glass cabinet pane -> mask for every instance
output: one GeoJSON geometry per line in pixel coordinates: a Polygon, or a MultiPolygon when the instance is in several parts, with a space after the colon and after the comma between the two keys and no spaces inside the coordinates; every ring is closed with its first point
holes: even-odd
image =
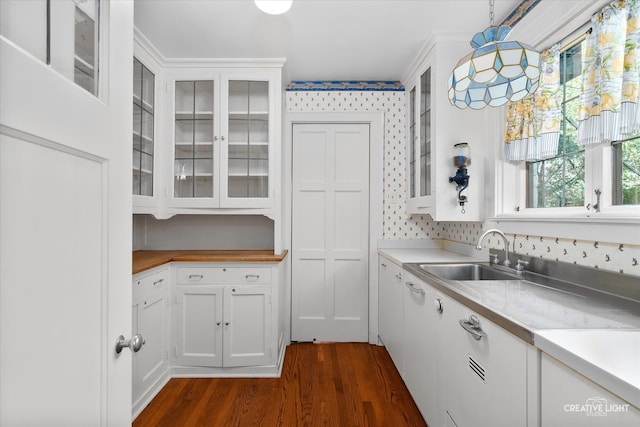
{"type": "Polygon", "coordinates": [[[175,86],[175,129],[174,152],[174,198],[213,198],[214,174],[213,164],[214,160],[213,152],[214,104],[214,81],[176,81],[175,86]]]}
{"type": "Polygon", "coordinates": [[[229,132],[228,151],[228,186],[227,190],[229,198],[268,198],[269,174],[269,85],[267,81],[244,81],[236,80],[229,82],[229,102],[228,125],[229,132]]]}
{"type": "Polygon", "coordinates": [[[420,82],[420,133],[419,156],[420,178],[419,184],[420,192],[420,196],[427,196],[431,195],[431,69],[429,68],[421,75],[420,82]]]}
{"type": "Polygon", "coordinates": [[[416,195],[416,158],[415,154],[416,144],[416,120],[415,113],[416,91],[415,87],[410,90],[409,109],[409,197],[413,199],[416,195]]]}
{"type": "Polygon", "coordinates": [[[133,195],[153,196],[154,130],[154,93],[155,76],[138,59],[134,58],[133,77],[133,195]]]}

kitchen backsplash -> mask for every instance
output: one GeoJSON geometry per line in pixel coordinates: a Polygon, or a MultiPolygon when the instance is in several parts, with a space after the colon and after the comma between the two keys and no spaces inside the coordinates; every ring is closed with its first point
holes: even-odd
{"type": "MultiPolygon", "coordinates": [[[[476,246],[478,239],[486,227],[482,222],[465,222],[457,223],[432,221],[428,215],[406,215],[406,167],[405,120],[405,91],[355,90],[337,90],[333,84],[330,90],[296,90],[292,87],[286,93],[286,112],[309,112],[313,111],[334,112],[352,111],[357,112],[383,111],[385,115],[384,184],[384,239],[406,239],[441,238],[476,246]]],[[[517,253],[634,275],[640,277],[640,245],[623,245],[613,242],[600,242],[557,238],[553,236],[518,235],[508,235],[509,241],[513,242],[512,249],[517,253]]],[[[482,243],[490,248],[504,249],[501,238],[490,236],[482,243]]]]}
{"type": "MultiPolygon", "coordinates": [[[[640,246],[632,245],[624,245],[616,243],[566,239],[549,236],[538,236],[522,234],[506,234],[511,245],[509,249],[516,253],[536,257],[570,263],[638,276],[640,276],[640,246]]],[[[482,223],[444,223],[445,239],[475,245],[486,228],[482,223]]],[[[499,236],[488,235],[482,244],[491,248],[504,249],[503,239],[499,236]]]]}

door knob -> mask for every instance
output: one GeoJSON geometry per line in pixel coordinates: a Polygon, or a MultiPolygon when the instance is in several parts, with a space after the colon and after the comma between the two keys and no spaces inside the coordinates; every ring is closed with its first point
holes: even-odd
{"type": "Polygon", "coordinates": [[[136,334],[130,340],[125,340],[124,336],[122,335],[119,336],[116,342],[115,351],[119,354],[123,348],[128,348],[134,353],[139,351],[142,347],[144,343],[144,340],[141,334],[136,334]]]}

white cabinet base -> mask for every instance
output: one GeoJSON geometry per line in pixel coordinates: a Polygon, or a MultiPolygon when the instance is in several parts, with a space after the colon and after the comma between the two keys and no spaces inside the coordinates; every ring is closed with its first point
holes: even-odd
{"type": "Polygon", "coordinates": [[[557,360],[543,353],[541,365],[541,425],[551,427],[574,427],[605,426],[609,427],[640,426],[640,409],[636,408],[557,360]]]}

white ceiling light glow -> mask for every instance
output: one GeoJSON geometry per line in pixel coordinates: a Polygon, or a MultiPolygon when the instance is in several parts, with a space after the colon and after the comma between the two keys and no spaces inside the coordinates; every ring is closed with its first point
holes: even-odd
{"type": "Polygon", "coordinates": [[[255,3],[260,10],[268,14],[277,15],[282,14],[288,11],[291,7],[293,0],[255,0],[255,3]]]}

